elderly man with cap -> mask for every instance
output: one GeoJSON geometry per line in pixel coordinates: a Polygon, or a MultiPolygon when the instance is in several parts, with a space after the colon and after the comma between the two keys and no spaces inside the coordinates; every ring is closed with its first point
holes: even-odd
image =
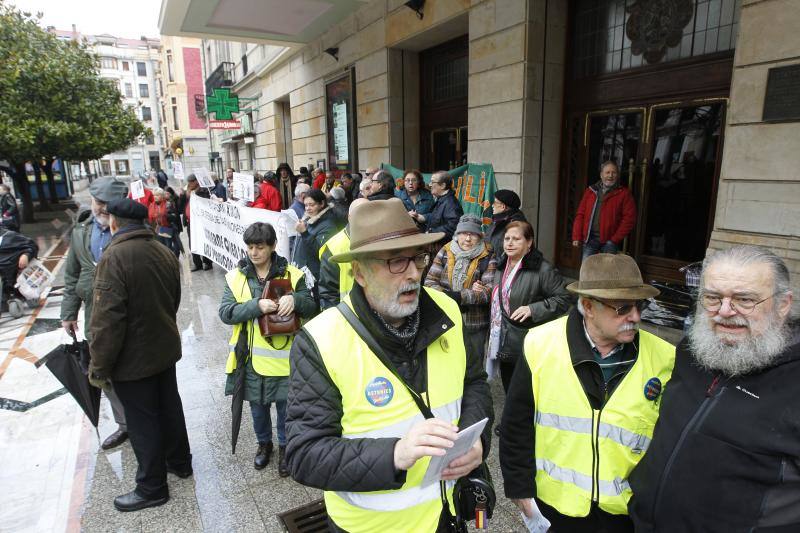
{"type": "Polygon", "coordinates": [[[710,253],[704,261],[693,325],[685,339],[678,345],[674,372],[663,397],[661,412],[648,453],[629,477],[634,496],[628,507],[637,532],[713,531],[726,532],[800,532],[800,404],[797,393],[800,376],[800,324],[792,311],[793,297],[789,270],[783,259],[764,247],[742,245],[710,253]]]}
{"type": "Polygon", "coordinates": [[[580,268],[580,279],[566,288],[579,296],[578,306],[566,316],[532,329],[526,336],[523,359],[518,362],[508,391],[501,424],[503,429],[499,453],[506,494],[528,518],[551,522],[553,531],[586,532],[633,532],[633,526],[626,510],[632,493],[627,478],[648,448],[659,413],[661,392],[670,379],[675,360],[675,347],[663,340],[639,329],[640,313],[649,298],[658,294],[657,289],[643,283],[639,269],[632,258],[625,255],[599,254],[587,258],[580,268]]]}
{"type": "Polygon", "coordinates": [[[367,202],[354,209],[350,224],[350,251],[332,256],[332,262],[351,263],[356,283],[340,305],[330,308],[306,324],[292,344],[287,416],[288,437],[287,460],[295,481],[322,489],[333,531],[400,531],[431,532],[451,521],[453,481],[476,469],[488,452],[490,440],[488,428],[467,453],[449,463],[442,474],[443,483],[421,484],[431,457],[440,456],[453,445],[458,430],[492,416],[491,396],[480,359],[465,352],[461,314],[457,303],[439,291],[421,287],[421,277],[431,258],[426,247],[442,238],[443,234],[421,234],[398,198],[367,202]],[[423,410],[435,416],[426,419],[423,410]]]}
{"type": "MultiPolygon", "coordinates": [[[[63,328],[74,338],[78,329],[78,315],[82,304],[84,309],[84,323],[87,339],[89,338],[88,326],[92,315],[95,269],[111,239],[111,230],[109,226],[109,215],[106,210],[107,203],[126,197],[128,187],[125,183],[112,177],[104,177],[94,180],[90,187],[91,201],[91,209],[81,212],[71,234],[71,243],[66,259],[64,271],[64,288],[60,314],[63,328]]],[[[113,389],[109,388],[106,393],[111,404],[113,415],[118,427],[100,446],[104,449],[110,449],[123,443],[128,437],[124,410],[113,389]]]]}
{"type": "Polygon", "coordinates": [[[494,199],[492,206],[492,222],[486,232],[486,239],[491,245],[492,249],[499,260],[504,255],[503,246],[503,242],[506,228],[509,223],[516,221],[527,221],[525,216],[520,209],[521,205],[521,201],[518,195],[514,191],[507,189],[502,189],[495,192],[494,199]]]}
{"type": "Polygon", "coordinates": [[[153,232],[143,224],[148,209],[131,199],[113,200],[108,204],[109,224],[113,237],[97,267],[95,280],[94,311],[89,325],[91,358],[88,377],[92,384],[105,389],[112,383],[125,409],[131,443],[138,462],[135,490],[115,498],[114,505],[120,511],[133,511],[164,504],[169,499],[167,471],[184,478],[192,474],[191,456],[180,395],[177,388],[175,363],[181,358],[181,341],[176,322],[181,296],[180,271],[178,261],[170,250],[155,240],[153,232]]]}

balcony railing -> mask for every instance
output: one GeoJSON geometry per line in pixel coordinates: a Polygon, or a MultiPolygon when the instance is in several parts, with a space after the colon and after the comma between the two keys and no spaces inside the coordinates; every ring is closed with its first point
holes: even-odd
{"type": "Polygon", "coordinates": [[[204,118],[206,115],[206,102],[204,94],[194,94],[194,102],[196,114],[199,117],[204,118]]]}
{"type": "Polygon", "coordinates": [[[211,94],[215,88],[231,87],[234,83],[234,63],[230,62],[221,62],[218,66],[208,77],[205,83],[206,94],[211,94]]]}

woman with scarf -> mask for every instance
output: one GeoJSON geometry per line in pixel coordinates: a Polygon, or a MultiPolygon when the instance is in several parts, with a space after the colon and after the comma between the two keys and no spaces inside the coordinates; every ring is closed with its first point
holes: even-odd
{"type": "Polygon", "coordinates": [[[336,226],[336,220],[333,212],[328,204],[328,198],[320,189],[313,189],[305,195],[303,202],[305,207],[305,216],[295,224],[295,228],[298,233],[295,243],[295,248],[293,252],[292,263],[301,269],[305,266],[314,278],[314,289],[315,299],[318,299],[316,288],[319,280],[320,272],[320,263],[319,250],[325,242],[343,228],[336,226]]]}
{"type": "Polygon", "coordinates": [[[496,262],[490,246],[483,239],[480,218],[472,214],[465,214],[460,218],[452,241],[444,245],[435,258],[425,280],[425,286],[441,290],[458,302],[461,309],[468,355],[483,358],[489,323],[489,300],[495,276],[496,262]]]}
{"type": "Polygon", "coordinates": [[[573,302],[573,296],[566,289],[566,282],[555,267],[543,258],[542,254],[534,245],[534,232],[529,222],[515,221],[506,225],[503,246],[504,256],[498,261],[491,301],[490,327],[487,370],[491,377],[498,363],[503,386],[506,392],[517,360],[522,354],[525,334],[533,327],[556,318],[565,313],[573,302]]]}
{"type": "Polygon", "coordinates": [[[520,211],[521,201],[519,197],[514,191],[502,189],[495,192],[494,199],[492,206],[492,222],[486,233],[486,239],[491,245],[498,260],[503,256],[503,241],[506,228],[511,222],[518,221],[527,222],[524,214],[520,211]]]}
{"type": "Polygon", "coordinates": [[[148,222],[151,228],[154,232],[157,240],[169,248],[178,258],[180,251],[174,245],[174,236],[177,232],[178,216],[174,205],[167,197],[164,190],[156,187],[153,191],[154,200],[148,208],[148,222]]]}

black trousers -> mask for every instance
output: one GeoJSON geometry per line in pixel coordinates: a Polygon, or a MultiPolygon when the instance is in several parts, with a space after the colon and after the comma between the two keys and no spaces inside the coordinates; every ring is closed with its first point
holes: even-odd
{"type": "MultiPolygon", "coordinates": [[[[202,268],[206,265],[212,265],[212,260],[204,256],[198,254],[192,253],[191,255],[194,266],[198,269],[202,268]]],[[[186,227],[187,233],[187,237],[189,238],[190,248],[191,246],[191,236],[190,227],[187,223],[186,227]]]]}
{"type": "Polygon", "coordinates": [[[114,381],[114,388],[124,408],[127,422],[127,429],[138,463],[136,493],[151,500],[168,496],[167,475],[167,466],[174,469],[184,471],[191,469],[191,456],[181,399],[177,387],[175,365],[151,377],[133,381],[114,381]]]}

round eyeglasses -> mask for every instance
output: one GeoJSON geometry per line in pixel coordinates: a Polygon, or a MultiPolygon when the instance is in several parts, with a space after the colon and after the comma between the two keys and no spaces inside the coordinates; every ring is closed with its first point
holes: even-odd
{"type": "Polygon", "coordinates": [[[723,302],[727,299],[732,310],[742,315],[748,315],[760,304],[775,296],[778,293],[774,293],[761,300],[756,300],[755,298],[744,296],[722,296],[712,293],[702,293],[700,297],[700,302],[703,308],[710,312],[716,312],[720,310],[723,302]]]}

